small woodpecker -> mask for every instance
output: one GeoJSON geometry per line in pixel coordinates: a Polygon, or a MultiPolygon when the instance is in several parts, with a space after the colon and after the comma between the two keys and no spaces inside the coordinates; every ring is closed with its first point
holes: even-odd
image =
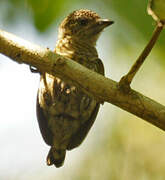
{"type": "MultiPolygon", "coordinates": [[[[37,116],[40,129],[43,138],[46,143],[51,147],[47,157],[47,165],[53,165],[53,164],[57,167],[61,167],[63,164],[65,158],[66,150],[70,150],[80,145],[85,138],[96,118],[99,109],[100,103],[95,99],[89,96],[81,90],[81,88],[74,86],[67,82],[57,76],[53,76],[47,73],[41,73],[40,83],[38,91],[37,100],[37,116]]],[[[66,17],[63,21],[59,27],[58,40],[56,45],[55,52],[67,58],[69,58],[94,71],[103,75],[104,75],[104,69],[102,61],[98,58],[98,54],[96,48],[95,49],[97,39],[104,28],[114,23],[113,21],[106,19],[101,19],[95,12],[88,10],[81,9],[73,12],[66,17]]]]}

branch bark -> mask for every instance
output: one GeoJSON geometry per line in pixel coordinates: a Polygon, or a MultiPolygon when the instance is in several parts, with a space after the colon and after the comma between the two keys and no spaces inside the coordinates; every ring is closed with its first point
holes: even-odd
{"type": "Polygon", "coordinates": [[[24,40],[4,31],[0,30],[0,53],[1,53],[9,57],[15,61],[19,63],[24,63],[36,67],[39,71],[43,72],[47,72],[53,75],[65,78],[66,80],[70,81],[80,87],[86,92],[98,99],[101,102],[105,101],[115,105],[131,113],[164,130],[165,130],[165,107],[157,102],[131,89],[128,93],[125,93],[119,88],[118,83],[97,73],[90,70],[72,60],[63,57],[59,55],[54,53],[48,49],[44,48],[24,40]]]}

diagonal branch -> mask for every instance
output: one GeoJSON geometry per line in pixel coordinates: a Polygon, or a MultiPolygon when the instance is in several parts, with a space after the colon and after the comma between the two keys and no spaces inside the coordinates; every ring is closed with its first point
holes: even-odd
{"type": "Polygon", "coordinates": [[[149,98],[131,89],[130,89],[129,93],[125,93],[118,88],[118,83],[97,73],[92,71],[77,63],[72,60],[67,59],[61,56],[54,53],[48,49],[38,46],[24,40],[4,31],[0,30],[0,53],[1,53],[9,57],[15,61],[19,63],[24,63],[36,67],[39,71],[43,72],[44,71],[54,75],[65,78],[80,87],[86,92],[93,96],[102,102],[106,101],[119,107],[143,119],[164,130],[165,130],[165,106],[164,106],[149,98]]]}
{"type": "Polygon", "coordinates": [[[120,89],[121,88],[125,88],[129,89],[131,83],[136,74],[144,62],[147,56],[148,56],[156,42],[160,34],[163,29],[164,23],[162,22],[158,22],[156,27],[154,31],[150,40],[142,52],[133,65],[129,71],[125,76],[123,76],[119,82],[120,89]]]}

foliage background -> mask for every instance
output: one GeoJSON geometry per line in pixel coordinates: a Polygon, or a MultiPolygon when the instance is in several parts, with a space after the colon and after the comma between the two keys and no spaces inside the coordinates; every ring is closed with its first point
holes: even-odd
{"type": "MultiPolygon", "coordinates": [[[[38,75],[31,74],[28,67],[24,65],[18,65],[0,54],[0,80],[1,84],[0,93],[0,97],[1,101],[0,106],[1,111],[0,116],[1,121],[0,132],[0,179],[14,180],[25,179],[36,179],[43,180],[47,179],[88,180],[96,179],[113,180],[161,180],[165,179],[165,173],[164,169],[165,159],[164,153],[165,145],[165,136],[164,132],[136,117],[110,104],[105,103],[101,109],[94,125],[87,138],[80,147],[68,153],[65,162],[64,167],[57,169],[53,167],[47,167],[45,163],[45,158],[49,148],[43,141],[40,134],[35,114],[35,105],[36,95],[39,79],[38,75]]],[[[59,24],[67,14],[76,9],[87,8],[96,11],[101,17],[114,19],[114,25],[106,29],[99,39],[97,47],[100,57],[104,61],[106,72],[106,76],[118,81],[122,75],[126,73],[148,41],[155,26],[155,22],[147,14],[146,10],[147,4],[147,0],[117,0],[85,0],[83,1],[77,0],[0,0],[0,28],[13,33],[31,41],[46,47],[54,48],[57,37],[57,28],[59,24]]],[[[163,104],[165,103],[164,88],[165,90],[164,79],[165,75],[164,70],[164,45],[165,35],[163,31],[159,40],[135,79],[132,85],[133,88],[163,104]]]]}

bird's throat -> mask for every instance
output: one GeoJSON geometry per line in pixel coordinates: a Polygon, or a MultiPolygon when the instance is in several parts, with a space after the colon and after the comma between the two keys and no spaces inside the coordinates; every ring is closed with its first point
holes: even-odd
{"type": "Polygon", "coordinates": [[[70,37],[66,37],[58,40],[55,50],[56,52],[57,53],[66,57],[77,61],[77,59],[81,59],[82,58],[84,60],[91,61],[97,58],[98,58],[98,54],[96,49],[95,46],[96,45],[93,45],[89,42],[81,40],[82,39],[77,39],[70,37]]]}

